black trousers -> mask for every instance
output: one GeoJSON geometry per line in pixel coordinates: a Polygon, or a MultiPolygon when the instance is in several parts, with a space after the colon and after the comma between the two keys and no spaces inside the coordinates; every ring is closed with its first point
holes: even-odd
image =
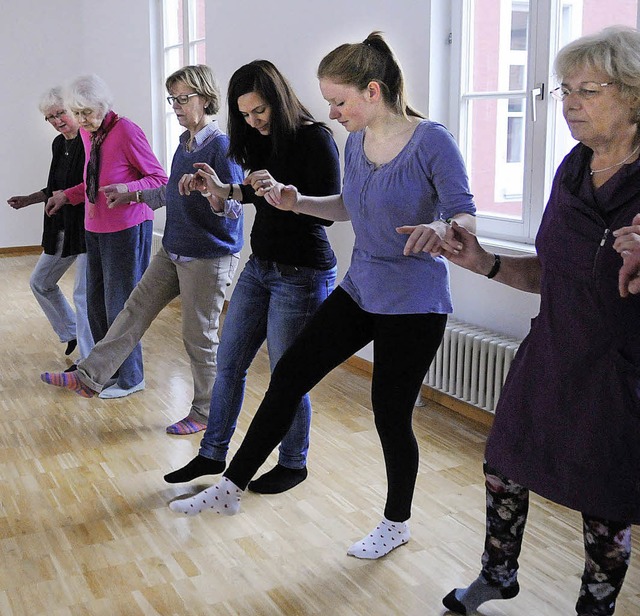
{"type": "Polygon", "coordinates": [[[239,487],[243,489],[286,433],[291,423],[300,397],[311,390],[325,375],[371,341],[373,345],[372,405],[376,428],[382,445],[387,476],[388,488],[384,516],[393,521],[402,522],[409,519],[418,466],[418,448],[412,426],[413,408],[424,378],[443,336],[447,316],[442,314],[381,315],[369,313],[361,309],[343,289],[337,288],[325,301],[274,369],[268,389],[242,444],[224,474],[239,487]]]}

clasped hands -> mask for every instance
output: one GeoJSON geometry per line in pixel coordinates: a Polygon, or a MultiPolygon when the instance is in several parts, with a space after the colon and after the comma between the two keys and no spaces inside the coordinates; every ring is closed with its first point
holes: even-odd
{"type": "MultiPolygon", "coordinates": [[[[439,220],[430,223],[415,225],[407,225],[396,228],[397,233],[408,235],[403,251],[404,256],[426,252],[434,256],[447,256],[456,255],[462,250],[463,246],[456,232],[456,228],[444,221],[439,220]]],[[[265,170],[253,172],[246,177],[245,184],[251,184],[258,196],[262,196],[273,206],[283,210],[294,211],[298,203],[299,194],[296,188],[278,182],[265,170]]]]}
{"type": "MultiPolygon", "coordinates": [[[[220,198],[227,199],[229,192],[229,185],[222,183],[216,173],[211,166],[205,163],[195,163],[196,172],[183,175],[178,184],[178,188],[181,195],[188,195],[193,191],[199,191],[207,196],[207,193],[213,194],[220,198]]],[[[252,185],[258,196],[264,196],[265,192],[269,191],[276,183],[267,171],[257,171],[248,175],[243,182],[246,185],[252,185]]]]}
{"type": "MultiPolygon", "coordinates": [[[[99,188],[99,191],[105,194],[107,205],[109,209],[122,205],[127,205],[135,201],[135,191],[130,191],[125,183],[107,185],[99,188]]],[[[45,212],[48,216],[52,216],[59,211],[62,206],[69,202],[66,196],[62,190],[58,190],[53,192],[52,196],[47,201],[45,207],[45,212]]]]}

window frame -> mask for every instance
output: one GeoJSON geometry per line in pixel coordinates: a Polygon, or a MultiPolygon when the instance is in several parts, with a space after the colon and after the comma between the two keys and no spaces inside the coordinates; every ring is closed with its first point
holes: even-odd
{"type": "Polygon", "coordinates": [[[533,244],[542,216],[552,177],[547,177],[543,165],[532,165],[531,160],[547,160],[547,131],[536,131],[531,138],[532,113],[535,105],[536,123],[546,125],[549,107],[547,97],[551,60],[548,44],[536,48],[537,37],[541,31],[547,42],[551,19],[550,3],[555,0],[538,0],[529,4],[529,54],[535,61],[529,63],[524,90],[514,91],[481,92],[463,91],[463,84],[471,84],[470,64],[464,60],[470,57],[471,38],[465,35],[473,18],[470,0],[452,0],[451,25],[451,40],[455,50],[452,56],[450,91],[451,100],[458,102],[451,106],[449,129],[459,143],[463,156],[467,161],[470,136],[470,122],[469,105],[473,100],[491,99],[495,100],[524,99],[526,118],[524,130],[524,176],[522,200],[522,220],[509,220],[487,214],[478,214],[477,219],[478,234],[490,238],[498,244],[524,246],[533,244]],[[532,93],[536,87],[542,88],[542,96],[534,97],[532,93]]]}
{"type": "Polygon", "coordinates": [[[154,137],[161,146],[163,164],[168,170],[176,147],[174,131],[176,121],[173,109],[166,101],[166,91],[164,87],[167,78],[175,69],[168,71],[167,55],[179,49],[182,56],[181,66],[198,63],[198,53],[206,58],[206,32],[198,38],[196,23],[196,3],[201,2],[202,8],[201,18],[205,24],[206,3],[199,0],[176,0],[182,4],[182,22],[180,26],[180,36],[176,36],[179,42],[167,44],[165,34],[165,17],[169,0],[156,0],[156,24],[157,40],[155,46],[157,59],[155,64],[157,73],[155,81],[158,85],[154,95],[158,102],[154,110],[158,120],[154,123],[158,129],[154,137]]]}
{"type": "MultiPolygon", "coordinates": [[[[473,20],[470,0],[452,0],[450,13],[451,77],[449,88],[450,101],[458,102],[449,106],[448,127],[458,142],[465,160],[469,160],[467,150],[469,139],[470,121],[468,108],[470,100],[504,97],[524,98],[526,111],[522,202],[523,212],[522,221],[512,221],[482,213],[477,216],[478,232],[487,244],[531,252],[549,194],[556,169],[567,151],[562,151],[555,136],[565,130],[560,106],[547,94],[557,85],[552,70],[553,61],[563,41],[569,40],[567,31],[582,25],[584,10],[584,0],[529,0],[529,54],[525,90],[516,92],[464,92],[463,85],[469,83],[471,66],[468,60],[472,37],[466,35],[466,29],[473,20]],[[565,27],[565,33],[559,31],[559,23],[565,27]],[[570,21],[567,14],[563,10],[570,11],[570,21]],[[550,41],[549,32],[555,33],[550,41]]],[[[636,17],[636,27],[640,27],[640,5],[636,17]]],[[[499,1],[510,4],[508,0],[499,1]]]]}

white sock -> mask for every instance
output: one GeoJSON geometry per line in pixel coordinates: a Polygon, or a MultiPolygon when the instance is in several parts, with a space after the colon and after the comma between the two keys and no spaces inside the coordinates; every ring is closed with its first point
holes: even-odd
{"type": "Polygon", "coordinates": [[[379,525],[367,536],[360,541],[353,544],[348,550],[347,554],[358,558],[367,559],[377,559],[387,554],[395,548],[408,542],[410,538],[410,530],[407,522],[394,522],[383,518],[379,525]]]}
{"type": "Polygon", "coordinates": [[[218,484],[210,487],[189,498],[172,501],[168,507],[173,511],[191,516],[197,515],[204,510],[210,509],[219,514],[231,516],[237,514],[240,509],[240,503],[243,491],[227,478],[223,477],[218,484]]]}

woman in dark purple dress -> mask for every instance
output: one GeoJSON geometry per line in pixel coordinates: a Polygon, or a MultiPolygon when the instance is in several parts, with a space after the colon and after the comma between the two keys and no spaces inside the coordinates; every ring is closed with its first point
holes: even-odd
{"type": "Polygon", "coordinates": [[[640,136],[640,34],[634,30],[616,26],[572,42],[559,52],[554,68],[562,85],[551,94],[563,102],[563,113],[573,137],[579,142],[559,167],[536,241],[537,255],[521,257],[495,255],[482,249],[473,235],[457,227],[460,253],[449,257],[454,263],[513,287],[541,295],[540,311],[520,348],[504,386],[486,451],[487,532],[480,576],[467,588],[455,589],[442,601],[447,608],[458,614],[470,614],[487,600],[512,598],[518,594],[517,571],[530,491],[582,513],[586,559],[576,611],[581,616],[611,615],[629,563],[631,526],[640,521],[640,296],[620,297],[617,275],[623,262],[614,245],[614,233],[629,225],[640,210],[640,136]]]}

